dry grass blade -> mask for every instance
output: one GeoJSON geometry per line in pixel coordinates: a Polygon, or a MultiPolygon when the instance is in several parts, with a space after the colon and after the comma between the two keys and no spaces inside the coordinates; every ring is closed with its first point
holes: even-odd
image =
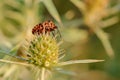
{"type": "Polygon", "coordinates": [[[83,15],[86,10],[85,6],[83,2],[79,0],[70,0],[74,5],[80,9],[83,13],[83,15]]]}
{"type": "Polygon", "coordinates": [[[43,0],[43,4],[45,5],[49,12],[53,17],[53,18],[61,24],[62,24],[59,14],[57,11],[56,7],[55,6],[52,1],[53,0],[43,0]]]}
{"type": "Polygon", "coordinates": [[[18,69],[18,66],[14,65],[12,66],[10,66],[8,71],[7,69],[7,72],[4,74],[3,79],[6,79],[8,77],[18,69]]]}

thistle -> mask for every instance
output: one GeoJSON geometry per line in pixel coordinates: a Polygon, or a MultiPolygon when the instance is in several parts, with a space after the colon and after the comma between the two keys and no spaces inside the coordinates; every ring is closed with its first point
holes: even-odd
{"type": "Polygon", "coordinates": [[[28,61],[29,63],[34,65],[40,67],[50,68],[54,66],[58,63],[58,59],[59,45],[57,43],[55,38],[50,36],[49,34],[42,34],[42,35],[35,37],[30,43],[28,48],[28,52],[27,57],[28,55],[28,61]]]}
{"type": "Polygon", "coordinates": [[[112,25],[118,22],[118,21],[117,17],[113,17],[109,19],[107,19],[103,21],[103,19],[109,17],[107,16],[111,16],[110,12],[111,13],[113,11],[112,8],[108,8],[108,3],[109,5],[110,0],[86,0],[82,1],[78,0],[71,0],[72,3],[79,8],[80,12],[82,12],[84,20],[84,23],[89,27],[92,32],[96,34],[96,35],[100,40],[103,45],[104,48],[107,53],[107,54],[112,60],[115,56],[115,53],[112,46],[110,40],[109,42],[109,38],[107,34],[104,30],[101,29],[104,28],[108,26],[112,25]],[[104,25],[105,24],[107,25],[104,25]]]}
{"type": "Polygon", "coordinates": [[[87,63],[100,62],[104,60],[90,60],[92,59],[86,60],[73,60],[62,62],[60,62],[60,58],[64,55],[60,56],[63,53],[59,52],[61,51],[59,47],[60,47],[60,45],[61,41],[57,39],[58,35],[53,31],[57,30],[58,32],[58,29],[52,21],[45,21],[45,22],[39,24],[34,27],[31,33],[33,34],[33,35],[32,39],[27,40],[27,44],[23,44],[24,48],[23,52],[25,56],[21,57],[24,58],[25,62],[26,63],[22,62],[17,62],[4,60],[0,59],[1,62],[13,63],[22,65],[26,66],[33,67],[37,68],[37,70],[40,74],[39,73],[38,77],[36,72],[37,80],[39,80],[39,75],[41,74],[41,75],[40,80],[45,80],[45,70],[52,70],[52,68],[57,67],[73,64],[80,63],[87,63]],[[41,70],[41,73],[40,72],[39,70],[41,70]],[[44,26],[43,24],[44,23],[44,26]]]}
{"type": "Polygon", "coordinates": [[[56,37],[58,36],[54,37],[56,36],[52,36],[51,37],[50,32],[57,28],[53,22],[51,21],[47,21],[43,23],[35,26],[32,31],[32,32],[34,36],[34,37],[29,43],[27,46],[25,46],[27,50],[26,50],[28,54],[27,53],[28,58],[28,60],[27,58],[28,63],[32,64],[38,67],[41,67],[50,68],[54,66],[58,63],[58,58],[59,48],[59,44],[57,42],[56,37]]]}

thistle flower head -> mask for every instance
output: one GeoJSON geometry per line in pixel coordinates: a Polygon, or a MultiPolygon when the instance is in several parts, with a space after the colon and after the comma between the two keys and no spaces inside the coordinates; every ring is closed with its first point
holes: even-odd
{"type": "MultiPolygon", "coordinates": [[[[32,29],[34,29],[34,34],[32,35],[34,35],[32,40],[30,41],[29,42],[27,46],[26,45],[27,51],[27,57],[28,55],[27,59],[29,63],[34,65],[40,67],[50,68],[54,66],[58,63],[58,59],[59,45],[58,45],[56,37],[55,36],[57,35],[52,36],[54,35],[50,35],[50,31],[45,31],[48,29],[45,27],[49,27],[50,26],[45,26],[41,24],[36,26],[32,29]],[[43,28],[40,28],[41,27],[43,28]]],[[[32,32],[33,34],[33,31],[32,32]]]]}
{"type": "Polygon", "coordinates": [[[89,21],[89,24],[96,24],[94,23],[98,22],[107,15],[107,8],[109,1],[110,0],[85,0],[85,3],[86,11],[84,15],[85,17],[85,22],[88,23],[89,21]]]}
{"type": "Polygon", "coordinates": [[[56,64],[58,61],[58,53],[59,47],[58,46],[55,38],[53,38],[47,34],[44,34],[38,37],[36,37],[31,41],[29,46],[28,51],[29,55],[28,53],[29,58],[28,59],[29,63],[33,64],[40,67],[48,67],[48,68],[52,66],[56,65],[56,64]]]}

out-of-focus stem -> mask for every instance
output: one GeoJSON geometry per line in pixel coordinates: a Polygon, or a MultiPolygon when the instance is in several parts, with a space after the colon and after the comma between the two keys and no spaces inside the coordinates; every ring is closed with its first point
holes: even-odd
{"type": "Polygon", "coordinates": [[[85,4],[81,1],[79,0],[70,0],[74,5],[75,3],[76,8],[77,6],[83,14],[86,12],[85,4]]]}
{"type": "Polygon", "coordinates": [[[111,45],[107,35],[106,34],[100,27],[94,25],[92,26],[93,28],[92,29],[97,36],[99,38],[103,45],[107,53],[110,58],[114,58],[114,51],[111,45]]]}
{"type": "Polygon", "coordinates": [[[110,25],[113,25],[119,22],[119,18],[117,17],[113,17],[107,20],[103,21],[100,22],[102,28],[107,28],[112,26],[110,25]]]}

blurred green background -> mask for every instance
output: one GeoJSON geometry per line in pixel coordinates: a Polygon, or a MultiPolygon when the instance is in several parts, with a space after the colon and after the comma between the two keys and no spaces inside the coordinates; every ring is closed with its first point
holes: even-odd
{"type": "MultiPolygon", "coordinates": [[[[64,41],[62,45],[61,44],[61,48],[65,50],[65,52],[66,56],[61,60],[63,61],[68,60],[89,59],[104,59],[105,61],[100,63],[84,64],[76,64],[63,67],[63,71],[53,71],[52,73],[52,77],[51,77],[46,80],[120,80],[120,36],[120,0],[0,0],[0,50],[10,51],[11,49],[16,48],[16,45],[22,42],[29,34],[31,30],[34,26],[35,25],[46,20],[50,20],[54,21],[60,30],[62,37],[64,41]]],[[[0,65],[0,80],[31,80],[29,74],[31,74],[30,73],[26,71],[18,72],[20,71],[22,67],[17,66],[17,70],[19,69],[16,74],[10,73],[7,72],[15,67],[7,64],[3,65],[4,64],[0,65]],[[15,78],[18,74],[19,77],[15,78]],[[28,74],[28,75],[24,75],[24,74],[28,74]]],[[[19,50],[17,49],[14,51],[16,52],[19,50]]],[[[1,55],[1,58],[3,58],[3,55],[1,55]]],[[[24,66],[23,69],[21,70],[24,70],[24,66]]]]}

